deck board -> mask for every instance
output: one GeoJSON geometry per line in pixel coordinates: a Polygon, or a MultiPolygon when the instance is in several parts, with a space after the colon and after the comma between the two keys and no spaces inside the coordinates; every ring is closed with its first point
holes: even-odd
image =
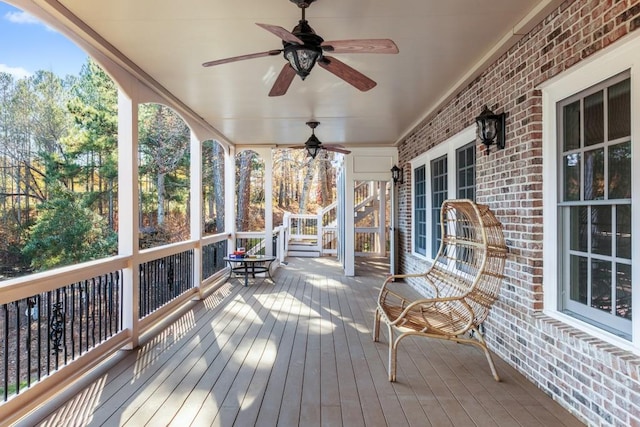
{"type": "Polygon", "coordinates": [[[471,346],[414,337],[403,340],[398,351],[397,383],[390,383],[387,378],[388,346],[386,327],[382,326],[379,343],[372,340],[373,316],[377,294],[384,275],[384,264],[376,260],[375,267],[359,264],[356,277],[344,277],[338,264],[330,259],[294,258],[275,272],[274,281],[258,279],[245,288],[241,280],[233,279],[202,301],[194,304],[155,335],[151,335],[135,350],[127,351],[86,377],[86,383],[68,400],[53,401],[18,424],[49,426],[65,425],[116,426],[253,426],[523,426],[546,425],[577,426],[582,424],[502,360],[495,360],[502,382],[494,382],[482,352],[471,346]]]}

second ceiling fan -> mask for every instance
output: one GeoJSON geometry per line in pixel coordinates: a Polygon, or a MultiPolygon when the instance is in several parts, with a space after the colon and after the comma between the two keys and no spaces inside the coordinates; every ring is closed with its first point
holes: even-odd
{"type": "Polygon", "coordinates": [[[315,136],[315,128],[321,124],[317,121],[309,121],[305,124],[310,127],[312,131],[311,135],[303,145],[291,146],[279,146],[282,148],[305,149],[310,157],[313,159],[323,150],[345,154],[349,154],[352,152],[337,144],[324,144],[315,136]]]}
{"type": "Polygon", "coordinates": [[[302,16],[297,26],[290,32],[279,26],[257,23],[257,25],[282,39],[283,49],[277,49],[206,62],[201,65],[208,67],[243,60],[278,55],[283,52],[287,62],[282,69],[268,96],[281,96],[286,93],[295,76],[299,75],[304,81],[316,63],[323,68],[362,91],[367,91],[376,86],[376,82],[353,68],[333,57],[325,55],[324,52],[339,53],[373,53],[394,54],[398,53],[398,48],[391,39],[369,39],[326,41],[312,29],[305,17],[305,10],[316,0],[289,0],[300,7],[302,16]]]}

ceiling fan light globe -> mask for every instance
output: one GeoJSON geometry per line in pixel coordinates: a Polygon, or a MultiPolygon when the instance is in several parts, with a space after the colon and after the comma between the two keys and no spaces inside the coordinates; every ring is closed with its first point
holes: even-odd
{"type": "Polygon", "coordinates": [[[285,47],[284,52],[284,56],[299,76],[304,80],[310,73],[318,59],[322,56],[322,50],[312,48],[302,45],[290,45],[285,47]]]}
{"type": "Polygon", "coordinates": [[[320,146],[307,146],[306,148],[307,152],[312,159],[315,159],[319,152],[320,152],[321,148],[320,146]]]}

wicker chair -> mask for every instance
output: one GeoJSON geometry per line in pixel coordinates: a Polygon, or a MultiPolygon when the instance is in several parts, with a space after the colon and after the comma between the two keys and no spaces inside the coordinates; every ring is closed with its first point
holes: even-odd
{"type": "Polygon", "coordinates": [[[507,251],[504,240],[501,223],[497,220],[487,206],[476,204],[469,200],[449,200],[444,202],[441,212],[441,246],[434,262],[426,273],[389,276],[380,290],[375,316],[373,334],[374,342],[379,340],[380,320],[387,324],[389,343],[389,381],[396,381],[396,362],[398,345],[403,338],[410,336],[419,336],[444,339],[476,345],[484,351],[495,380],[500,380],[480,329],[499,293],[507,251]],[[431,294],[428,298],[420,295],[405,281],[395,282],[395,280],[414,278],[425,282],[431,294]],[[394,330],[400,334],[394,340],[394,330]]]}

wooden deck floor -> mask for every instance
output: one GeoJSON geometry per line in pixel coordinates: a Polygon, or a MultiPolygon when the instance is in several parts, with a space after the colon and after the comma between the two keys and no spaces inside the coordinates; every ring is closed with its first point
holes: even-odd
{"type": "Polygon", "coordinates": [[[196,304],[164,330],[133,351],[124,352],[104,370],[93,375],[89,384],[69,390],[70,398],[51,409],[51,405],[35,413],[24,425],[159,426],[322,426],[574,426],[582,424],[504,362],[495,360],[502,383],[493,380],[483,354],[475,348],[452,343],[414,338],[403,340],[399,353],[397,383],[387,381],[387,338],[384,333],[380,343],[374,343],[371,338],[374,304],[385,266],[374,263],[359,265],[356,277],[344,278],[337,264],[329,259],[293,259],[274,274],[276,284],[261,279],[246,288],[233,279],[203,301],[196,304]]]}

